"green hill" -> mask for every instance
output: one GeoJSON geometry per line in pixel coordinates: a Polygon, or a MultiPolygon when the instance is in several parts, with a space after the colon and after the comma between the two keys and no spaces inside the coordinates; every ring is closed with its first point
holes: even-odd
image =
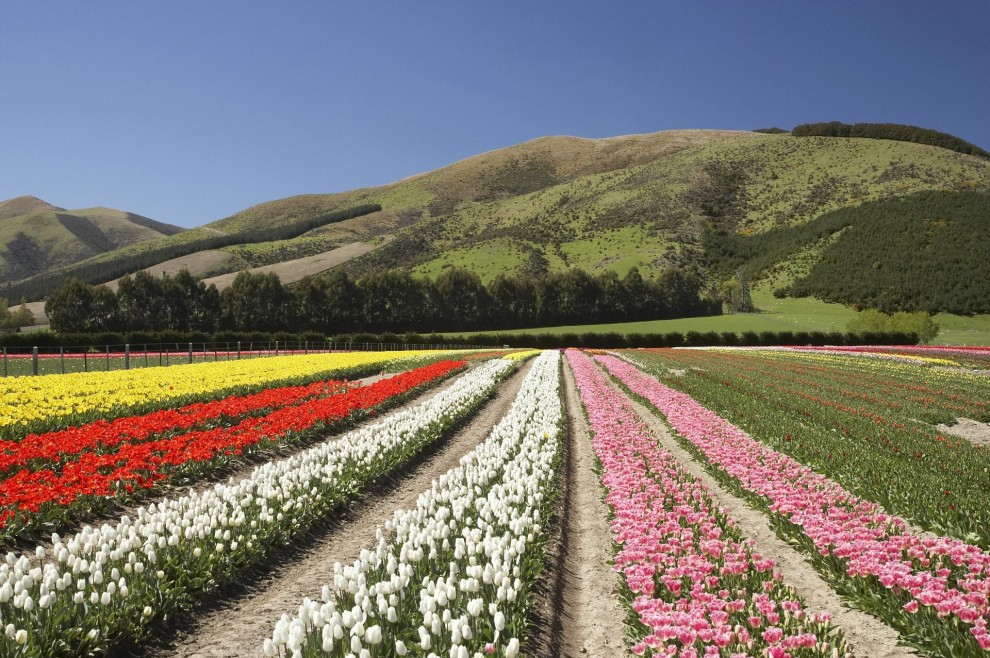
{"type": "MultiPolygon", "coordinates": [[[[799,231],[831,212],[926,192],[990,192],[990,161],[931,144],[863,137],[795,136],[785,133],[691,130],[597,139],[547,137],[486,153],[384,186],[333,194],[300,196],[269,202],[181,234],[106,252],[48,275],[50,282],[81,272],[106,272],[132,258],[153,260],[161,254],[193,250],[211,236],[223,236],[223,246],[210,248],[230,255],[210,272],[214,274],[290,261],[312,262],[312,275],[327,259],[302,260],[359,242],[378,248],[338,265],[356,275],[396,267],[432,277],[451,267],[470,269],[487,282],[500,273],[534,275],[579,267],[593,273],[616,272],[620,277],[636,266],[645,277],[654,277],[670,266],[698,271],[715,285],[730,275],[725,254],[713,250],[708,236],[719,233],[756,244],[766,240],[770,254],[755,273],[784,287],[811,273],[821,257],[844,239],[839,231],[794,238],[786,249],[774,251],[781,231],[799,231]],[[256,239],[265,232],[312,225],[283,239],[256,239]]],[[[15,285],[37,298],[46,294],[41,276],[15,285]]],[[[890,247],[894,251],[914,248],[899,240],[890,247]]],[[[937,240],[931,253],[939,257],[937,240]]],[[[822,292],[794,288],[794,292],[822,292]]]]}
{"type": "Polygon", "coordinates": [[[34,197],[24,196],[0,202],[0,279],[7,281],[21,279],[84,260],[99,254],[132,244],[179,234],[183,229],[127,212],[102,207],[78,210],[67,210],[54,206],[34,197]]]}

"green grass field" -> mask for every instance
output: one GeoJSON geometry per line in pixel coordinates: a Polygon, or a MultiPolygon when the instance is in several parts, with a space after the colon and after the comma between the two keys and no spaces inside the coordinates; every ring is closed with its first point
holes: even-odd
{"type": "MultiPolygon", "coordinates": [[[[827,303],[811,298],[792,298],[776,299],[764,291],[758,290],[753,293],[754,302],[759,309],[757,313],[741,313],[718,316],[607,324],[546,327],[514,331],[534,334],[585,333],[593,332],[626,334],[635,333],[707,332],[818,331],[844,331],[847,323],[855,314],[854,310],[844,305],[827,303]]],[[[935,318],[943,329],[933,343],[947,345],[990,345],[990,315],[967,317],[942,313],[935,318]]],[[[462,334],[446,334],[456,336],[462,334]]]]}

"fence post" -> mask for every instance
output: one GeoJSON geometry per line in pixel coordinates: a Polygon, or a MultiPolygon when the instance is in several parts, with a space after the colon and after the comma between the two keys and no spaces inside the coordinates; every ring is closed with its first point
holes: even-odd
{"type": "Polygon", "coordinates": [[[278,356],[279,348],[279,342],[277,339],[275,342],[275,356],[278,356]]]}
{"type": "Polygon", "coordinates": [[[110,370],[110,347],[111,346],[107,345],[105,346],[106,350],[105,352],[106,356],[106,362],[105,360],[106,367],[106,371],[109,372],[110,370]]]}
{"type": "Polygon", "coordinates": [[[193,363],[193,344],[194,343],[190,342],[188,348],[188,363],[191,364],[193,363]]]}
{"type": "Polygon", "coordinates": [[[129,371],[130,359],[130,348],[129,344],[125,344],[124,349],[124,369],[129,371]]]}
{"type": "Polygon", "coordinates": [[[237,360],[241,360],[241,342],[237,340],[237,360]]]}
{"type": "Polygon", "coordinates": [[[32,354],[32,371],[34,376],[38,376],[38,346],[34,346],[32,354]]]}
{"type": "Polygon", "coordinates": [[[4,377],[8,377],[8,358],[7,349],[5,346],[3,349],[3,359],[4,377]]]}
{"type": "Polygon", "coordinates": [[[65,375],[64,347],[64,346],[60,346],[60,373],[65,375]]]}

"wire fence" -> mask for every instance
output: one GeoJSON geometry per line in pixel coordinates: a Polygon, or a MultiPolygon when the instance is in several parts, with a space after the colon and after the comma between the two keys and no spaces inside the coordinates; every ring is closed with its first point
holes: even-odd
{"type": "Polygon", "coordinates": [[[438,344],[332,342],[309,341],[270,341],[254,342],[129,344],[77,347],[2,347],[2,368],[0,374],[4,377],[93,372],[233,360],[252,358],[354,351],[394,351],[440,349],[491,349],[485,346],[438,344]]]}

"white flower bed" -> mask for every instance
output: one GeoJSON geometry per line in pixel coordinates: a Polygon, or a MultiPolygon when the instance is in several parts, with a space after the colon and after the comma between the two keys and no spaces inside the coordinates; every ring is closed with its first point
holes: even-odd
{"type": "Polygon", "coordinates": [[[334,564],[334,583],[323,586],[322,601],[304,600],[295,618],[284,614],[263,647],[264,655],[323,656],[362,658],[409,655],[460,658],[495,655],[512,658],[520,654],[519,640],[525,629],[529,591],[543,563],[543,521],[549,516],[560,454],[563,413],[560,397],[560,354],[552,350],[538,356],[509,412],[482,443],[420,496],[415,509],[397,511],[379,532],[376,550],[363,550],[353,565],[334,564]]]}
{"type": "Polygon", "coordinates": [[[53,537],[53,550],[48,556],[40,546],[35,560],[9,553],[0,570],[0,655],[49,657],[97,654],[122,642],[135,641],[147,633],[149,620],[171,614],[264,558],[276,546],[282,546],[380,476],[401,465],[476,408],[514,367],[510,362],[496,358],[469,371],[431,399],[284,460],[259,466],[248,478],[139,509],[134,519],[123,517],[117,526],[87,527],[71,538],[53,537]]]}

